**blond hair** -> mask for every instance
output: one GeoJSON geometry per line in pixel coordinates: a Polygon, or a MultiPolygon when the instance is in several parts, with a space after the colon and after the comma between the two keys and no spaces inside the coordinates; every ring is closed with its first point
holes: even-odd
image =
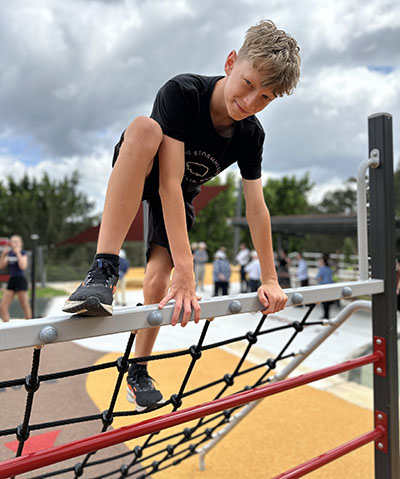
{"type": "Polygon", "coordinates": [[[247,30],[244,42],[238,53],[238,61],[245,59],[251,62],[253,67],[264,76],[262,84],[265,87],[272,87],[274,92],[277,96],[290,95],[296,86],[300,75],[300,62],[299,47],[295,39],[282,30],[277,29],[276,25],[271,20],[263,20],[258,23],[247,30]]]}

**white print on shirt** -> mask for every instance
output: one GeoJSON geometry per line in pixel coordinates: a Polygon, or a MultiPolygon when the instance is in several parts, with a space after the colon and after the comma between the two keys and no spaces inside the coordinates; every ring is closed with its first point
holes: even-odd
{"type": "Polygon", "coordinates": [[[186,167],[190,172],[192,174],[195,176],[203,177],[207,174],[209,170],[208,167],[207,167],[202,164],[194,162],[186,162],[186,167]]]}
{"type": "Polygon", "coordinates": [[[200,177],[202,183],[207,181],[215,177],[221,172],[221,168],[219,162],[210,154],[204,151],[200,150],[186,150],[185,153],[186,160],[195,159],[199,161],[186,161],[186,167],[185,178],[188,182],[193,183],[198,183],[200,177]]]}

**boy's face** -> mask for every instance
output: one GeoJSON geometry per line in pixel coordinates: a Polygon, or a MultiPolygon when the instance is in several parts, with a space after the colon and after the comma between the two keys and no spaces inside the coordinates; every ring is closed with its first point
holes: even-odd
{"type": "Polygon", "coordinates": [[[229,54],[225,64],[225,71],[227,75],[227,80],[224,92],[225,103],[228,114],[233,120],[238,121],[242,120],[261,111],[273,101],[277,97],[273,92],[272,87],[266,87],[262,86],[262,82],[263,78],[259,71],[253,68],[252,64],[248,60],[242,59],[238,61],[236,52],[234,51],[229,54]]]}

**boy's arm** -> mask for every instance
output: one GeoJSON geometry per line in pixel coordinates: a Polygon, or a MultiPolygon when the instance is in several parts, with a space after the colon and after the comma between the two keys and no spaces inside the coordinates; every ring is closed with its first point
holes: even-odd
{"type": "Polygon", "coordinates": [[[285,305],[287,301],[287,297],[279,285],[276,273],[273,254],[270,215],[264,200],[261,178],[254,180],[247,180],[243,179],[243,189],[246,202],[246,218],[248,222],[253,243],[259,258],[261,269],[261,285],[258,290],[258,297],[260,301],[265,307],[263,314],[273,313],[284,309],[285,305]]]}
{"type": "Polygon", "coordinates": [[[195,313],[195,323],[200,320],[200,308],[195,290],[193,270],[193,259],[186,226],[186,216],[181,184],[184,173],[184,143],[164,135],[159,151],[159,192],[162,204],[163,214],[174,266],[174,271],[169,291],[159,304],[160,308],[164,307],[173,297],[176,301],[171,324],[176,325],[182,307],[184,311],[181,324],[184,327],[188,322],[192,306],[195,313]]]}

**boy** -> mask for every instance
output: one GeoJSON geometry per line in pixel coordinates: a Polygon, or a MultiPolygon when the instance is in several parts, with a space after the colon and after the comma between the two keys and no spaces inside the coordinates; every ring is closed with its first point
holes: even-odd
{"type": "MultiPolygon", "coordinates": [[[[258,296],[266,315],[284,309],[287,298],[277,281],[273,257],[269,213],[264,201],[261,178],[261,167],[264,132],[254,114],[264,109],[277,97],[292,93],[298,81],[300,70],[299,49],[295,40],[269,21],[263,21],[247,30],[245,42],[238,53],[232,50],[225,62],[225,76],[208,77],[199,75],[185,74],[172,78],[158,91],[150,118],[138,117],[126,129],[115,149],[113,170],[109,181],[95,259],[86,279],[69,298],[63,309],[68,312],[89,315],[112,314],[112,296],[118,277],[118,253],[142,199],[149,202],[149,227],[147,264],[143,287],[145,304],[157,303],[161,309],[173,298],[175,303],[171,324],[175,326],[182,310],[181,326],[185,326],[193,308],[195,322],[199,322],[200,310],[193,277],[193,264],[188,233],[194,221],[193,199],[198,194],[201,185],[237,161],[241,173],[246,204],[246,215],[254,244],[261,262],[262,284],[258,290],[258,296]],[[174,266],[174,272],[170,283],[170,273],[174,266]]],[[[139,410],[148,409],[162,401],[161,393],[155,389],[144,364],[131,365],[128,375],[128,396],[139,410]]],[[[136,357],[150,355],[158,332],[158,328],[139,331],[135,348],[136,357]]]]}

